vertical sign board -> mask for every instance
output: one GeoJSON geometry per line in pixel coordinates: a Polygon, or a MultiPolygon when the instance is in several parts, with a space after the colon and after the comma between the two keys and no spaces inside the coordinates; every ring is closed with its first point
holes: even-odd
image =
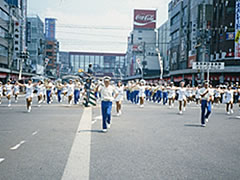
{"type": "Polygon", "coordinates": [[[240,38],[240,0],[236,0],[236,6],[235,21],[235,37],[236,35],[235,42],[235,58],[240,58],[240,40],[239,42],[240,38]]]}
{"type": "Polygon", "coordinates": [[[55,40],[55,36],[56,32],[55,33],[56,29],[56,19],[50,18],[46,18],[45,21],[45,36],[47,40],[55,40]]]}

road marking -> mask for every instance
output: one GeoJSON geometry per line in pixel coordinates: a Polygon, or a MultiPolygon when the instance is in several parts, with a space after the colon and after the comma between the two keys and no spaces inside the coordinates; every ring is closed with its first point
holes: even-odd
{"type": "Polygon", "coordinates": [[[32,136],[36,136],[34,135],[38,134],[38,131],[36,131],[32,133],[32,136]]]}
{"type": "Polygon", "coordinates": [[[12,150],[16,150],[27,141],[22,140],[24,141],[22,141],[18,144],[10,148],[12,150]]]}
{"type": "Polygon", "coordinates": [[[4,158],[0,158],[0,165],[5,159],[4,158]]]}
{"type": "Polygon", "coordinates": [[[92,108],[85,108],[81,119],[79,123],[78,129],[74,140],[68,160],[62,177],[62,180],[66,180],[85,179],[89,179],[89,175],[90,169],[89,170],[90,164],[90,159],[91,139],[91,129],[92,123],[91,125],[92,117],[92,108]]]}

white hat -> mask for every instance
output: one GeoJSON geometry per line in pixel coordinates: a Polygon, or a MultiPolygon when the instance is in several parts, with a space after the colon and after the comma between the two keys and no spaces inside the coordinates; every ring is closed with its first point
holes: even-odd
{"type": "Polygon", "coordinates": [[[107,76],[106,76],[102,79],[105,81],[110,81],[111,79],[111,77],[107,76]]]}

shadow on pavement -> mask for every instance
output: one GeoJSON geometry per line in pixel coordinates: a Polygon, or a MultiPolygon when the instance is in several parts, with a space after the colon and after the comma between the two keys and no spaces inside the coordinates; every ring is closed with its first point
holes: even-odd
{"type": "Polygon", "coordinates": [[[84,133],[88,132],[99,133],[103,133],[103,131],[101,130],[81,130],[77,132],[80,133],[84,133]]]}
{"type": "Polygon", "coordinates": [[[184,124],[184,126],[189,127],[203,127],[201,125],[197,124],[184,124]]]}

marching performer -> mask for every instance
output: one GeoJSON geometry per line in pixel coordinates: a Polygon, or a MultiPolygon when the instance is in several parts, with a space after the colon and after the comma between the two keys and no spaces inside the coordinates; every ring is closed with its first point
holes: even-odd
{"type": "Polygon", "coordinates": [[[167,87],[168,96],[169,104],[169,108],[170,108],[174,107],[175,93],[176,87],[175,89],[174,84],[175,83],[171,82],[169,87],[167,87]]]}
{"type": "Polygon", "coordinates": [[[230,112],[231,114],[235,113],[233,111],[233,102],[234,94],[234,90],[232,90],[231,86],[228,86],[227,90],[225,92],[225,97],[226,107],[226,111],[229,116],[230,112]]]}
{"type": "Polygon", "coordinates": [[[27,84],[23,84],[19,83],[19,86],[25,87],[26,89],[26,100],[27,112],[31,112],[31,108],[33,95],[34,87],[36,85],[32,84],[32,80],[30,79],[29,79],[27,84]]]}
{"type": "Polygon", "coordinates": [[[40,79],[40,81],[38,81],[38,83],[36,87],[37,87],[37,91],[38,101],[38,105],[40,108],[42,101],[43,103],[44,90],[45,88],[43,83],[40,79]]]}
{"type": "Polygon", "coordinates": [[[67,91],[67,82],[64,82],[62,89],[63,97],[63,101],[65,101],[68,89],[67,91]]]}
{"type": "Polygon", "coordinates": [[[47,104],[51,104],[51,97],[53,85],[51,81],[52,80],[48,80],[48,83],[46,85],[46,90],[47,100],[47,104]]]}
{"type": "Polygon", "coordinates": [[[98,90],[101,94],[101,98],[102,100],[101,104],[102,116],[102,122],[103,132],[107,132],[107,129],[109,129],[111,125],[111,116],[112,106],[112,102],[118,95],[116,89],[111,85],[110,84],[110,77],[104,77],[104,85],[102,86],[99,84],[96,89],[97,92],[98,90]]]}
{"type": "Polygon", "coordinates": [[[6,92],[6,96],[8,100],[8,107],[12,106],[11,105],[11,99],[13,87],[10,83],[12,82],[9,80],[8,80],[6,85],[5,83],[4,89],[6,92]]]}
{"type": "Polygon", "coordinates": [[[116,102],[116,108],[117,116],[119,116],[123,113],[121,111],[122,107],[122,104],[124,92],[124,88],[121,82],[122,81],[118,81],[116,88],[116,91],[118,95],[115,100],[116,102]]]}
{"type": "Polygon", "coordinates": [[[18,81],[16,81],[14,87],[13,91],[15,98],[15,103],[17,103],[18,99],[18,97],[20,90],[19,86],[18,81]]]}
{"type": "Polygon", "coordinates": [[[179,114],[182,114],[183,111],[185,111],[186,105],[186,95],[185,97],[186,92],[186,88],[184,87],[185,83],[183,82],[180,83],[180,89],[179,87],[177,91],[178,95],[179,109],[179,114]]]}
{"type": "Polygon", "coordinates": [[[74,102],[75,104],[79,104],[80,96],[81,84],[78,79],[76,79],[74,85],[74,102]]]}
{"type": "Polygon", "coordinates": [[[67,86],[67,90],[68,102],[69,106],[73,104],[72,101],[73,103],[74,90],[74,86],[72,78],[71,80],[70,78],[69,83],[67,86]]]}
{"type": "Polygon", "coordinates": [[[145,81],[143,80],[141,80],[138,86],[139,92],[140,103],[140,107],[143,108],[144,106],[145,92],[146,88],[145,85],[145,81]]]}
{"type": "Polygon", "coordinates": [[[56,85],[57,97],[59,103],[62,102],[62,97],[61,96],[63,88],[62,83],[61,85],[61,81],[58,81],[56,85]]]}

